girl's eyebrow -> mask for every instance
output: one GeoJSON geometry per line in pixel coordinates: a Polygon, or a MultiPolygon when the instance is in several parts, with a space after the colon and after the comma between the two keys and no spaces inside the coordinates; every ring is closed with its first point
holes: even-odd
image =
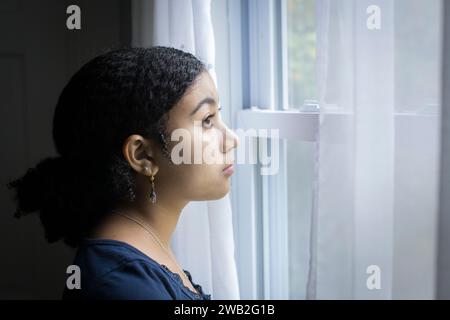
{"type": "Polygon", "coordinates": [[[206,97],[198,103],[194,110],[189,114],[191,116],[195,114],[202,106],[206,104],[215,105],[216,103],[216,102],[213,98],[209,97],[206,97]]]}

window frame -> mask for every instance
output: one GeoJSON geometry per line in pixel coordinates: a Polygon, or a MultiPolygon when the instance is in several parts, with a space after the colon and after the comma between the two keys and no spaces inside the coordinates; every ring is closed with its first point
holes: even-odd
{"type": "Polygon", "coordinates": [[[280,17],[286,17],[286,0],[227,1],[228,27],[228,40],[231,47],[229,61],[230,94],[229,96],[231,109],[230,122],[233,128],[257,130],[256,138],[261,138],[259,129],[279,129],[280,149],[280,172],[274,176],[259,176],[258,166],[251,165],[241,165],[233,178],[235,182],[231,194],[235,232],[237,265],[242,299],[289,299],[289,255],[286,169],[285,165],[286,139],[302,141],[316,142],[319,119],[319,113],[288,110],[287,62],[286,31],[286,25],[280,17]]]}

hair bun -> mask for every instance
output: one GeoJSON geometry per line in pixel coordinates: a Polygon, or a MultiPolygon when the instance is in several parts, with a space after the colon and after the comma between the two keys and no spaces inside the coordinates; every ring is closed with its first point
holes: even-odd
{"type": "Polygon", "coordinates": [[[54,199],[55,194],[61,191],[58,184],[58,179],[60,178],[62,169],[64,167],[65,159],[60,156],[56,157],[49,157],[42,160],[33,168],[29,168],[23,176],[8,183],[7,185],[9,189],[16,189],[16,194],[15,199],[18,204],[15,214],[17,218],[32,212],[41,210],[43,205],[50,199],[54,199]]]}

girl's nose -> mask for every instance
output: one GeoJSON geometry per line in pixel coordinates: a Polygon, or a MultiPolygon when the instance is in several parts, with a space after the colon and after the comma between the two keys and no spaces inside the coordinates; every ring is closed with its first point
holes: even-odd
{"type": "Polygon", "coordinates": [[[235,148],[239,145],[239,139],[236,133],[230,129],[225,125],[223,126],[225,127],[223,141],[224,141],[223,145],[224,149],[223,152],[226,153],[235,148]]]}

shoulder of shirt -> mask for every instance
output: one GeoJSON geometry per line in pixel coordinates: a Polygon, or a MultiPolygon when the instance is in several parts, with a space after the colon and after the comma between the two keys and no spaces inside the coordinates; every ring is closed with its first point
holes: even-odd
{"type": "Polygon", "coordinates": [[[111,299],[173,299],[177,296],[176,288],[165,273],[157,266],[150,262],[144,259],[125,260],[117,266],[106,273],[95,279],[91,279],[93,282],[90,287],[96,291],[98,296],[105,294],[111,299]]]}
{"type": "Polygon", "coordinates": [[[155,262],[147,260],[143,258],[137,258],[133,259],[125,259],[121,261],[118,265],[113,268],[100,276],[99,279],[104,278],[111,274],[115,272],[120,272],[129,267],[137,268],[141,267],[141,269],[146,271],[146,273],[157,273],[164,274],[164,273],[161,269],[155,262]]]}
{"type": "Polygon", "coordinates": [[[160,264],[136,248],[126,243],[119,241],[106,239],[95,239],[85,243],[77,253],[77,256],[75,260],[75,265],[78,262],[87,264],[92,270],[95,270],[95,276],[100,277],[116,269],[120,269],[121,265],[135,261],[140,261],[145,264],[153,267],[157,270],[162,272],[160,264]],[[104,264],[104,268],[99,268],[98,261],[100,261],[104,264]],[[94,269],[93,263],[97,264],[94,269]]]}
{"type": "Polygon", "coordinates": [[[81,272],[86,295],[103,296],[122,295],[129,291],[129,295],[137,299],[141,296],[147,297],[143,299],[159,299],[155,297],[155,293],[162,293],[163,299],[169,299],[177,294],[177,290],[173,280],[165,271],[160,264],[129,244],[118,241],[106,240],[91,240],[78,251],[76,262],[81,263],[81,272]],[[83,268],[86,268],[84,273],[83,268]]]}

